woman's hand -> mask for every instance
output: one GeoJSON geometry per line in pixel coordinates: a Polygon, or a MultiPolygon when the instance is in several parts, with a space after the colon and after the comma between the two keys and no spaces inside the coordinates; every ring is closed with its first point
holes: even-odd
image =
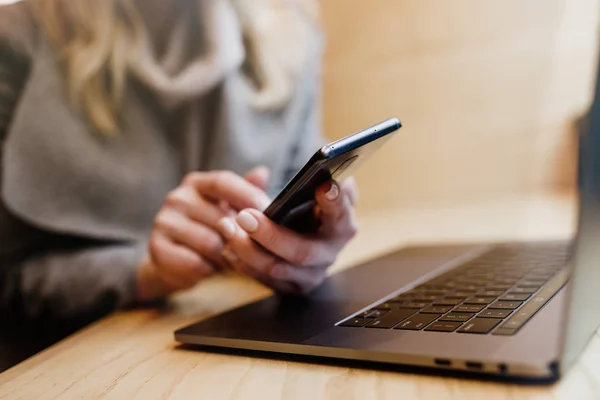
{"type": "Polygon", "coordinates": [[[149,241],[149,257],[139,266],[137,280],[139,301],[145,301],[159,298],[174,291],[191,287],[204,278],[225,267],[226,263],[221,254],[224,247],[223,241],[216,228],[219,221],[226,216],[235,215],[240,209],[249,208],[264,210],[270,201],[263,189],[268,179],[268,171],[263,168],[257,168],[248,173],[245,178],[228,171],[195,172],[187,175],[180,185],[168,194],[162,208],[155,217],[154,228],[149,241]]]}
{"type": "Polygon", "coordinates": [[[306,294],[317,286],[325,279],[327,268],[333,264],[339,252],[357,232],[357,228],[353,210],[357,195],[356,185],[350,178],[341,185],[332,181],[325,184],[317,189],[315,196],[321,221],[320,227],[316,235],[304,236],[274,223],[261,212],[255,209],[244,209],[235,218],[225,217],[219,223],[219,229],[226,241],[222,254],[236,270],[252,277],[278,291],[300,294],[306,294]]]}

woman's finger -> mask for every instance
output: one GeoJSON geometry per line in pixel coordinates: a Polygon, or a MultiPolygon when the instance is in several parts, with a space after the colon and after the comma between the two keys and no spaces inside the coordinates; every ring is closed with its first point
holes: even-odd
{"type": "Polygon", "coordinates": [[[327,264],[333,262],[335,258],[335,254],[332,248],[322,241],[315,238],[305,237],[275,223],[259,211],[251,209],[247,209],[240,212],[236,218],[237,225],[246,232],[248,236],[259,244],[269,252],[293,265],[300,266],[310,266],[327,264]]]}
{"type": "MultiPolygon", "coordinates": [[[[233,253],[243,264],[247,265],[258,273],[266,276],[270,276],[270,270],[280,261],[275,255],[262,249],[253,242],[245,231],[239,228],[234,220],[230,218],[225,218],[219,224],[220,231],[227,241],[227,250],[233,253]]],[[[224,258],[232,256],[225,251],[224,258]]]]}
{"type": "Polygon", "coordinates": [[[232,267],[233,270],[238,273],[249,277],[269,286],[271,285],[268,275],[259,272],[254,268],[251,267],[240,259],[234,251],[228,246],[226,246],[223,251],[223,255],[224,257],[232,267]]]}
{"type": "Polygon", "coordinates": [[[247,173],[244,177],[246,180],[259,188],[263,190],[266,190],[268,186],[270,175],[269,169],[263,166],[258,167],[254,168],[247,173]]]}
{"type": "Polygon", "coordinates": [[[250,266],[241,260],[229,246],[226,246],[222,253],[224,257],[232,267],[234,271],[240,274],[251,278],[261,283],[266,286],[276,290],[284,290],[287,284],[283,285],[272,278],[268,274],[260,273],[257,269],[250,266]]]}
{"type": "Polygon", "coordinates": [[[200,280],[212,274],[215,270],[202,257],[184,246],[176,244],[166,236],[156,231],[150,238],[149,245],[152,262],[157,266],[157,271],[163,280],[174,288],[182,288],[191,287],[200,280]]]}
{"type": "MultiPolygon", "coordinates": [[[[250,238],[247,233],[238,227],[233,226],[222,228],[226,231],[234,230],[236,234],[227,233],[229,242],[222,253],[229,263],[234,264],[237,271],[258,280],[274,288],[300,293],[305,293],[318,284],[324,279],[327,265],[317,266],[293,266],[259,247],[250,238]],[[287,282],[283,285],[277,282],[287,282]]],[[[235,224],[234,220],[226,219],[221,224],[235,224]]]]}
{"type": "Polygon", "coordinates": [[[218,201],[225,201],[232,207],[237,210],[248,208],[253,208],[263,210],[269,205],[270,201],[264,190],[260,189],[256,186],[240,176],[230,171],[216,171],[207,173],[196,172],[188,174],[184,180],[184,186],[193,186],[201,195],[206,196],[218,201]]]}
{"type": "Polygon", "coordinates": [[[345,243],[356,234],[357,230],[353,209],[349,197],[342,192],[338,183],[334,181],[330,181],[320,186],[316,191],[315,197],[320,210],[321,222],[319,233],[328,238],[341,241],[345,243]]]}
{"type": "Polygon", "coordinates": [[[349,199],[350,203],[354,208],[358,202],[359,198],[359,194],[357,186],[354,177],[349,177],[339,184],[343,192],[349,199]]]}
{"type": "Polygon", "coordinates": [[[181,186],[167,194],[165,202],[166,206],[177,210],[186,215],[190,218],[199,223],[204,224],[210,227],[215,228],[220,219],[231,214],[226,204],[213,203],[203,198],[193,187],[187,186],[181,186]]]}
{"type": "Polygon", "coordinates": [[[306,269],[306,273],[293,274],[293,271],[288,271],[288,269],[304,269],[300,267],[291,266],[285,263],[279,264],[273,270],[277,276],[272,273],[268,274],[261,273],[256,269],[245,263],[227,246],[223,252],[224,256],[233,267],[235,271],[242,275],[245,275],[278,292],[296,294],[305,294],[321,282],[325,274],[312,268],[306,269]],[[312,274],[308,273],[308,270],[313,270],[312,274]]]}
{"type": "Polygon", "coordinates": [[[172,209],[164,209],[157,214],[155,221],[155,229],[161,232],[168,237],[174,242],[187,247],[220,266],[224,266],[224,261],[221,254],[224,244],[222,239],[217,232],[200,223],[195,222],[179,212],[172,209]]]}

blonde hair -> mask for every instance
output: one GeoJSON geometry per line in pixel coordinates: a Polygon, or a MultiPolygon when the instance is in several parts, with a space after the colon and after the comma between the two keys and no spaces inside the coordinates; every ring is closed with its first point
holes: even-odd
{"type": "MultiPolygon", "coordinates": [[[[57,50],[65,74],[69,98],[72,104],[82,109],[91,125],[102,134],[113,136],[119,132],[119,110],[127,83],[128,61],[137,48],[143,33],[142,22],[131,0],[29,0],[34,16],[57,50]]],[[[262,44],[279,40],[280,44],[272,47],[285,48],[289,52],[290,43],[281,44],[282,39],[261,29],[261,19],[265,20],[264,15],[259,16],[257,10],[268,8],[290,7],[300,11],[313,22],[318,22],[318,3],[314,0],[230,0],[235,7],[249,48],[247,58],[253,70],[253,75],[263,86],[258,101],[264,108],[269,104],[278,105],[291,96],[292,85],[282,77],[281,68],[291,70],[292,75],[298,75],[301,61],[286,54],[274,62],[264,55],[270,51],[262,44]],[[271,76],[271,86],[266,84],[271,76]]]]}

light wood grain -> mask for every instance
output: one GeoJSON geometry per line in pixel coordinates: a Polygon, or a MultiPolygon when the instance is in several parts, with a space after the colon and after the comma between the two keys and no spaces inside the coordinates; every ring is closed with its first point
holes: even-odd
{"type": "Polygon", "coordinates": [[[466,0],[450,1],[428,0],[378,0],[374,2],[355,0],[328,0],[322,2],[327,39],[324,85],[324,126],[327,136],[339,137],[393,115],[405,122],[400,135],[356,174],[362,194],[361,209],[394,208],[435,202],[460,203],[476,197],[490,198],[507,193],[544,193],[572,187],[574,180],[574,136],[568,125],[585,110],[589,102],[595,75],[598,29],[598,0],[466,0]]]}
{"type": "MultiPolygon", "coordinates": [[[[221,276],[206,282],[189,292],[175,297],[169,311],[145,310],[121,312],[105,319],[0,375],[0,399],[187,399],[194,398],[215,400],[224,399],[414,399],[589,399],[600,398],[600,336],[596,336],[584,355],[562,382],[550,387],[531,387],[399,373],[253,358],[178,349],[172,331],[184,325],[269,294],[267,290],[252,282],[233,276],[221,276]]],[[[344,253],[335,269],[341,269],[407,242],[418,241],[464,241],[476,239],[555,238],[568,237],[573,231],[575,209],[571,198],[524,197],[501,199],[495,202],[469,204],[462,207],[406,210],[392,214],[374,214],[360,216],[362,231],[344,253]]]]}

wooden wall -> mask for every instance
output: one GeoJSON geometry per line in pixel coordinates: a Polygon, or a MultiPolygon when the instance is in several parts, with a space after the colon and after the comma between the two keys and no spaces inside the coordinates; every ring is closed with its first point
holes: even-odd
{"type": "Polygon", "coordinates": [[[361,194],[360,210],[383,209],[437,203],[448,204],[498,196],[566,190],[573,185],[574,144],[569,125],[588,105],[595,75],[598,15],[598,0],[375,0],[325,0],[321,2],[327,39],[324,83],[324,129],[329,138],[337,138],[391,116],[398,116],[404,123],[401,134],[357,173],[361,194]]]}

